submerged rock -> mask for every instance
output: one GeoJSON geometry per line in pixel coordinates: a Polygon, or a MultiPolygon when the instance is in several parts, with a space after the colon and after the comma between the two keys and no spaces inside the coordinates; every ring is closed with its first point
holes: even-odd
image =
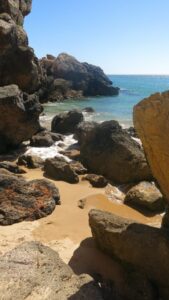
{"type": "Polygon", "coordinates": [[[108,183],[108,182],[105,178],[104,176],[93,174],[88,174],[84,176],[83,176],[82,180],[86,180],[90,182],[92,186],[97,188],[101,188],[105,187],[108,183]]]}
{"type": "MultiPolygon", "coordinates": [[[[149,280],[149,281],[155,289],[156,293],[156,297],[150,299],[159,299],[168,300],[169,298],[169,235],[167,230],[152,227],[134,222],[130,220],[114,215],[110,213],[97,210],[92,210],[89,214],[89,221],[92,231],[93,236],[99,248],[103,251],[119,261],[126,269],[130,277],[131,272],[135,271],[144,276],[144,278],[149,280]]],[[[142,287],[142,293],[144,297],[144,287],[142,287]]],[[[141,298],[142,299],[149,299],[145,297],[141,298]]]]}
{"type": "Polygon", "coordinates": [[[52,121],[51,127],[51,131],[54,132],[58,133],[67,134],[73,133],[75,132],[77,127],[84,119],[82,112],[77,110],[73,110],[66,113],[62,113],[55,116],[52,121]]]}
{"type": "Polygon", "coordinates": [[[30,139],[36,132],[40,130],[39,118],[42,108],[36,96],[34,95],[29,95],[21,92],[17,85],[8,85],[10,86],[0,87],[0,110],[1,114],[0,123],[0,153],[4,152],[10,147],[18,146],[22,142],[30,139]]]}
{"type": "Polygon", "coordinates": [[[0,299],[13,299],[14,295],[17,300],[29,299],[54,300],[80,299],[89,300],[103,300],[101,293],[101,289],[95,283],[92,278],[88,275],[83,274],[79,276],[75,275],[69,266],[64,263],[60,258],[57,252],[45,246],[38,242],[28,242],[20,245],[3,256],[0,257],[1,280],[0,291],[0,299]]]}
{"type": "Polygon", "coordinates": [[[128,183],[139,182],[143,180],[148,180],[152,179],[151,173],[146,161],[144,154],[138,143],[133,140],[120,126],[117,121],[107,121],[100,124],[87,122],[84,122],[80,124],[77,130],[76,135],[80,143],[81,159],[85,166],[88,168],[90,172],[102,175],[116,183],[121,183],[119,184],[128,183]]]}
{"type": "Polygon", "coordinates": [[[163,197],[161,193],[155,185],[149,182],[142,182],[137,185],[133,187],[128,191],[124,200],[125,203],[131,206],[148,209],[148,210],[156,212],[164,211],[165,209],[165,202],[163,197]]]}
{"type": "Polygon", "coordinates": [[[23,221],[32,221],[46,216],[52,213],[55,208],[55,205],[60,203],[60,199],[59,192],[55,185],[50,182],[46,180],[34,180],[28,182],[22,178],[19,178],[15,176],[4,175],[0,174],[0,225],[9,225],[23,221]]]}
{"type": "Polygon", "coordinates": [[[169,203],[169,178],[168,174],[169,164],[169,157],[168,153],[169,149],[169,141],[168,137],[169,127],[168,117],[169,113],[169,92],[165,92],[161,94],[157,93],[143,100],[137,104],[134,108],[133,117],[134,121],[134,125],[141,140],[151,169],[154,177],[156,179],[165,198],[169,203]]]}
{"type": "Polygon", "coordinates": [[[44,171],[46,176],[51,178],[57,180],[65,181],[69,183],[78,183],[79,181],[79,179],[77,174],[71,164],[67,162],[64,158],[54,157],[56,158],[50,158],[46,159],[44,167],[44,171]]]}

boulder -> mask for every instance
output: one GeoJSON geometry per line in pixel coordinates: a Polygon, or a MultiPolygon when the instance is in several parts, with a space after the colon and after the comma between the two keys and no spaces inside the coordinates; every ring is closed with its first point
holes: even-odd
{"type": "Polygon", "coordinates": [[[31,169],[39,168],[43,167],[44,163],[44,160],[42,159],[38,156],[34,155],[30,155],[24,154],[25,155],[21,155],[18,159],[18,165],[23,165],[31,169]]]}
{"type": "Polygon", "coordinates": [[[65,99],[74,97],[75,98],[86,96],[106,95],[107,96],[114,95],[118,95],[119,91],[119,88],[113,87],[112,83],[108,77],[106,76],[101,68],[85,63],[81,63],[73,57],[65,53],[62,53],[56,58],[49,56],[42,58],[40,62],[42,68],[46,71],[47,77],[47,84],[45,88],[45,93],[43,97],[51,101],[59,101],[65,99]]]}
{"type": "Polygon", "coordinates": [[[8,85],[10,86],[0,87],[0,110],[1,114],[0,123],[0,151],[1,153],[7,150],[8,147],[18,146],[22,142],[30,139],[36,132],[40,130],[39,118],[42,108],[36,96],[34,95],[29,95],[21,92],[17,85],[8,85]]]}
{"type": "Polygon", "coordinates": [[[78,276],[74,274],[70,267],[61,260],[57,252],[41,244],[40,242],[26,242],[22,244],[0,257],[1,280],[0,291],[0,299],[13,299],[14,295],[17,300],[29,299],[54,300],[80,299],[89,300],[97,299],[98,300],[103,300],[100,288],[89,275],[82,274],[78,276]]]}
{"type": "Polygon", "coordinates": [[[132,139],[129,134],[124,131],[118,123],[117,121],[107,121],[100,124],[90,123],[89,122],[80,124],[77,130],[76,135],[80,143],[81,159],[84,165],[91,173],[95,173],[104,176],[115,183],[121,184],[128,183],[139,182],[143,180],[148,180],[152,179],[152,176],[150,170],[143,152],[139,144],[132,139]]]}
{"type": "Polygon", "coordinates": [[[56,157],[54,158],[50,158],[46,159],[44,166],[44,171],[46,176],[55,180],[58,180],[65,181],[69,183],[78,183],[79,181],[78,175],[77,174],[72,167],[70,163],[67,162],[64,158],[60,157],[56,157]]]}
{"type": "Polygon", "coordinates": [[[156,294],[158,297],[152,299],[161,299],[165,300],[169,299],[169,235],[167,230],[163,229],[155,228],[128,220],[110,213],[97,210],[92,210],[89,214],[89,221],[92,231],[93,236],[99,248],[103,251],[119,261],[125,267],[129,275],[132,270],[138,272],[150,281],[156,290],[156,294]]]}
{"type": "Polygon", "coordinates": [[[105,187],[108,183],[108,182],[105,178],[104,176],[93,174],[88,174],[84,176],[83,176],[82,180],[86,180],[89,181],[92,186],[97,188],[101,188],[105,187]]]}
{"type": "Polygon", "coordinates": [[[86,174],[87,173],[87,169],[82,165],[83,164],[78,161],[73,161],[75,160],[71,161],[69,162],[71,163],[69,163],[71,167],[75,172],[76,174],[81,175],[86,174]]]}
{"type": "Polygon", "coordinates": [[[51,131],[53,132],[60,133],[64,134],[73,133],[75,132],[78,125],[79,124],[84,120],[83,115],[81,111],[76,110],[72,110],[67,113],[62,113],[55,116],[52,121],[51,127],[51,131]]]}
{"type": "Polygon", "coordinates": [[[22,26],[24,17],[30,12],[31,8],[32,0],[18,0],[14,1],[8,0],[2,0],[0,4],[0,71],[0,86],[10,85],[11,84],[17,84],[19,88],[26,92],[30,93],[30,94],[38,90],[44,78],[44,75],[39,64],[38,60],[35,56],[32,48],[28,47],[28,39],[27,35],[22,26]]]}
{"type": "Polygon", "coordinates": [[[165,202],[163,197],[161,193],[155,185],[155,184],[148,182],[144,181],[133,187],[128,191],[124,200],[124,203],[130,206],[146,209],[155,212],[160,212],[165,210],[165,202]]]}
{"type": "Polygon", "coordinates": [[[85,112],[90,113],[95,113],[95,110],[91,107],[86,107],[81,111],[85,112]]]}
{"type": "Polygon", "coordinates": [[[20,167],[15,163],[13,162],[4,161],[0,162],[0,169],[5,169],[10,172],[16,174],[22,174],[26,173],[26,171],[20,167]]]}
{"type": "Polygon", "coordinates": [[[63,136],[61,134],[57,134],[46,130],[42,130],[35,135],[33,135],[30,141],[30,146],[35,147],[49,147],[53,145],[56,141],[63,141],[63,136]]]}
{"type": "Polygon", "coordinates": [[[168,119],[169,111],[169,92],[165,92],[163,93],[159,93],[152,95],[148,98],[144,99],[135,106],[133,114],[134,125],[141,140],[146,154],[147,159],[154,177],[157,181],[164,196],[169,203],[169,175],[168,177],[169,159],[168,153],[169,145],[169,141],[168,137],[169,125],[168,119]]]}
{"type": "Polygon", "coordinates": [[[58,189],[56,188],[54,184],[46,180],[34,180],[28,182],[22,178],[19,178],[15,176],[6,175],[0,174],[0,225],[9,225],[23,221],[32,221],[46,216],[52,213],[55,208],[55,204],[60,204],[60,198],[58,189]]]}

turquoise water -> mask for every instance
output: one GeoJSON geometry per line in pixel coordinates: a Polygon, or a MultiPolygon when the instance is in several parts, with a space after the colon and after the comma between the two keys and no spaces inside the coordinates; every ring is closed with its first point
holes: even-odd
{"type": "Polygon", "coordinates": [[[132,125],[132,113],[133,107],[137,102],[153,93],[169,90],[169,75],[165,76],[157,75],[158,76],[150,75],[109,75],[110,78],[113,82],[114,86],[120,87],[120,92],[118,96],[106,97],[94,97],[77,100],[68,100],[61,103],[49,103],[43,106],[48,117],[53,117],[56,113],[76,108],[78,109],[82,109],[88,106],[93,107],[96,113],[92,114],[86,114],[86,119],[90,120],[101,121],[113,119],[118,121],[126,126],[132,125]]]}

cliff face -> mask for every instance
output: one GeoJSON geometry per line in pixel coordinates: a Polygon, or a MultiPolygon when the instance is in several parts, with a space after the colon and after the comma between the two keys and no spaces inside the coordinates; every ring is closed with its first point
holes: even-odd
{"type": "Polygon", "coordinates": [[[31,93],[35,91],[39,88],[41,79],[42,79],[41,72],[38,61],[34,54],[33,49],[28,46],[28,39],[27,35],[22,26],[23,25],[24,17],[30,12],[31,8],[32,0],[1,0],[0,5],[0,86],[12,84],[17,84],[19,88],[26,92],[31,93]]]}
{"type": "Polygon", "coordinates": [[[47,75],[47,84],[46,93],[44,99],[46,101],[54,101],[61,100],[72,97],[93,96],[105,95],[108,96],[117,95],[119,91],[119,88],[113,87],[112,83],[107,76],[106,76],[101,68],[87,63],[81,63],[73,57],[64,53],[62,53],[56,58],[50,55],[42,59],[40,63],[42,67],[45,71],[47,75]]]}

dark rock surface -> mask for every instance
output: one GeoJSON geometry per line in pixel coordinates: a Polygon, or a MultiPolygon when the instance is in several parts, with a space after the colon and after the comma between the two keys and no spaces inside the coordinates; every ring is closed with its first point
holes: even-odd
{"type": "Polygon", "coordinates": [[[0,123],[0,151],[1,153],[6,151],[8,147],[18,146],[22,142],[27,140],[31,138],[33,134],[40,130],[39,117],[42,110],[41,106],[36,96],[34,95],[29,95],[21,92],[16,85],[8,85],[10,86],[0,87],[0,110],[1,114],[0,123]]]}
{"type": "Polygon", "coordinates": [[[14,299],[21,300],[25,299],[58,300],[64,300],[71,299],[78,300],[82,299],[87,300],[103,300],[100,288],[89,275],[82,274],[78,276],[74,274],[70,267],[61,260],[57,252],[37,242],[28,242],[20,245],[3,256],[0,257],[1,280],[0,293],[0,299],[14,299]]]}
{"type": "Polygon", "coordinates": [[[33,155],[21,155],[18,159],[18,165],[26,166],[27,167],[31,169],[40,168],[44,165],[44,163],[43,158],[42,160],[39,156],[33,155]]]}
{"type": "Polygon", "coordinates": [[[130,206],[146,209],[148,209],[150,211],[157,212],[157,213],[165,210],[165,202],[163,197],[161,193],[155,185],[149,182],[146,182],[144,181],[133,187],[128,191],[124,200],[124,203],[129,205],[130,206]]]}
{"type": "Polygon", "coordinates": [[[17,84],[19,88],[26,92],[31,93],[35,92],[39,87],[41,83],[43,76],[38,60],[34,55],[33,49],[28,46],[28,39],[25,31],[22,26],[24,17],[30,12],[31,8],[32,0],[18,0],[14,1],[8,0],[1,0],[0,7],[0,72],[0,86],[8,85],[13,84],[17,84]]]}
{"type": "Polygon", "coordinates": [[[65,98],[78,98],[84,96],[109,95],[116,95],[119,93],[119,89],[112,86],[112,83],[109,79],[104,73],[101,68],[91,65],[87,63],[81,63],[73,57],[65,53],[61,53],[57,58],[49,55],[46,57],[42,58],[41,63],[42,68],[46,71],[47,77],[47,82],[43,97],[46,100],[55,101],[62,100],[65,98]]]}
{"type": "Polygon", "coordinates": [[[59,114],[54,117],[52,121],[51,127],[51,131],[53,132],[65,134],[69,133],[73,133],[75,132],[78,125],[84,120],[82,112],[78,110],[72,110],[67,113],[67,112],[59,114]]]}
{"type": "Polygon", "coordinates": [[[78,161],[71,161],[70,164],[71,168],[79,175],[82,175],[87,173],[87,169],[78,161]]]}
{"type": "Polygon", "coordinates": [[[94,113],[96,111],[91,107],[86,107],[81,111],[89,113],[94,113]]]}
{"type": "Polygon", "coordinates": [[[72,168],[71,164],[66,161],[65,160],[64,158],[60,157],[54,157],[56,158],[52,158],[46,159],[44,167],[44,171],[46,176],[53,179],[58,180],[65,181],[69,183],[78,183],[79,181],[79,179],[77,174],[74,169],[75,168],[72,168]]]}
{"type": "Polygon", "coordinates": [[[50,182],[46,180],[34,180],[28,182],[22,178],[19,178],[15,176],[1,175],[0,173],[0,225],[9,225],[23,221],[32,221],[46,216],[52,213],[55,208],[55,205],[60,203],[60,199],[59,192],[55,185],[50,182]]]}
{"type": "Polygon", "coordinates": [[[147,164],[145,156],[142,149],[140,147],[121,127],[117,121],[107,121],[100,124],[92,123],[88,122],[84,122],[79,125],[77,130],[76,135],[80,144],[81,158],[83,165],[88,168],[91,173],[102,175],[116,183],[128,183],[139,182],[143,180],[148,180],[153,179],[149,168],[147,164]]]}
{"type": "Polygon", "coordinates": [[[104,176],[93,174],[88,174],[84,176],[83,176],[82,180],[86,180],[90,182],[93,187],[101,188],[105,187],[108,183],[108,181],[106,180],[104,176]]]}
{"type": "Polygon", "coordinates": [[[49,147],[53,145],[56,141],[63,141],[63,136],[61,134],[57,134],[46,130],[42,130],[35,135],[33,135],[30,141],[30,145],[33,147],[49,147]]]}
{"type": "MultiPolygon", "coordinates": [[[[152,227],[134,222],[130,220],[114,215],[110,213],[97,210],[92,210],[89,214],[89,221],[92,231],[93,237],[95,238],[96,242],[100,249],[119,261],[120,261],[127,270],[129,275],[131,271],[136,271],[143,275],[147,279],[149,280],[156,291],[156,297],[151,299],[158,299],[169,300],[169,235],[167,230],[152,227]]],[[[144,296],[144,287],[142,290],[144,296]]]]}
{"type": "Polygon", "coordinates": [[[14,162],[2,161],[4,162],[0,162],[0,169],[5,169],[10,172],[16,174],[23,174],[27,172],[24,170],[15,163],[14,162]]]}

